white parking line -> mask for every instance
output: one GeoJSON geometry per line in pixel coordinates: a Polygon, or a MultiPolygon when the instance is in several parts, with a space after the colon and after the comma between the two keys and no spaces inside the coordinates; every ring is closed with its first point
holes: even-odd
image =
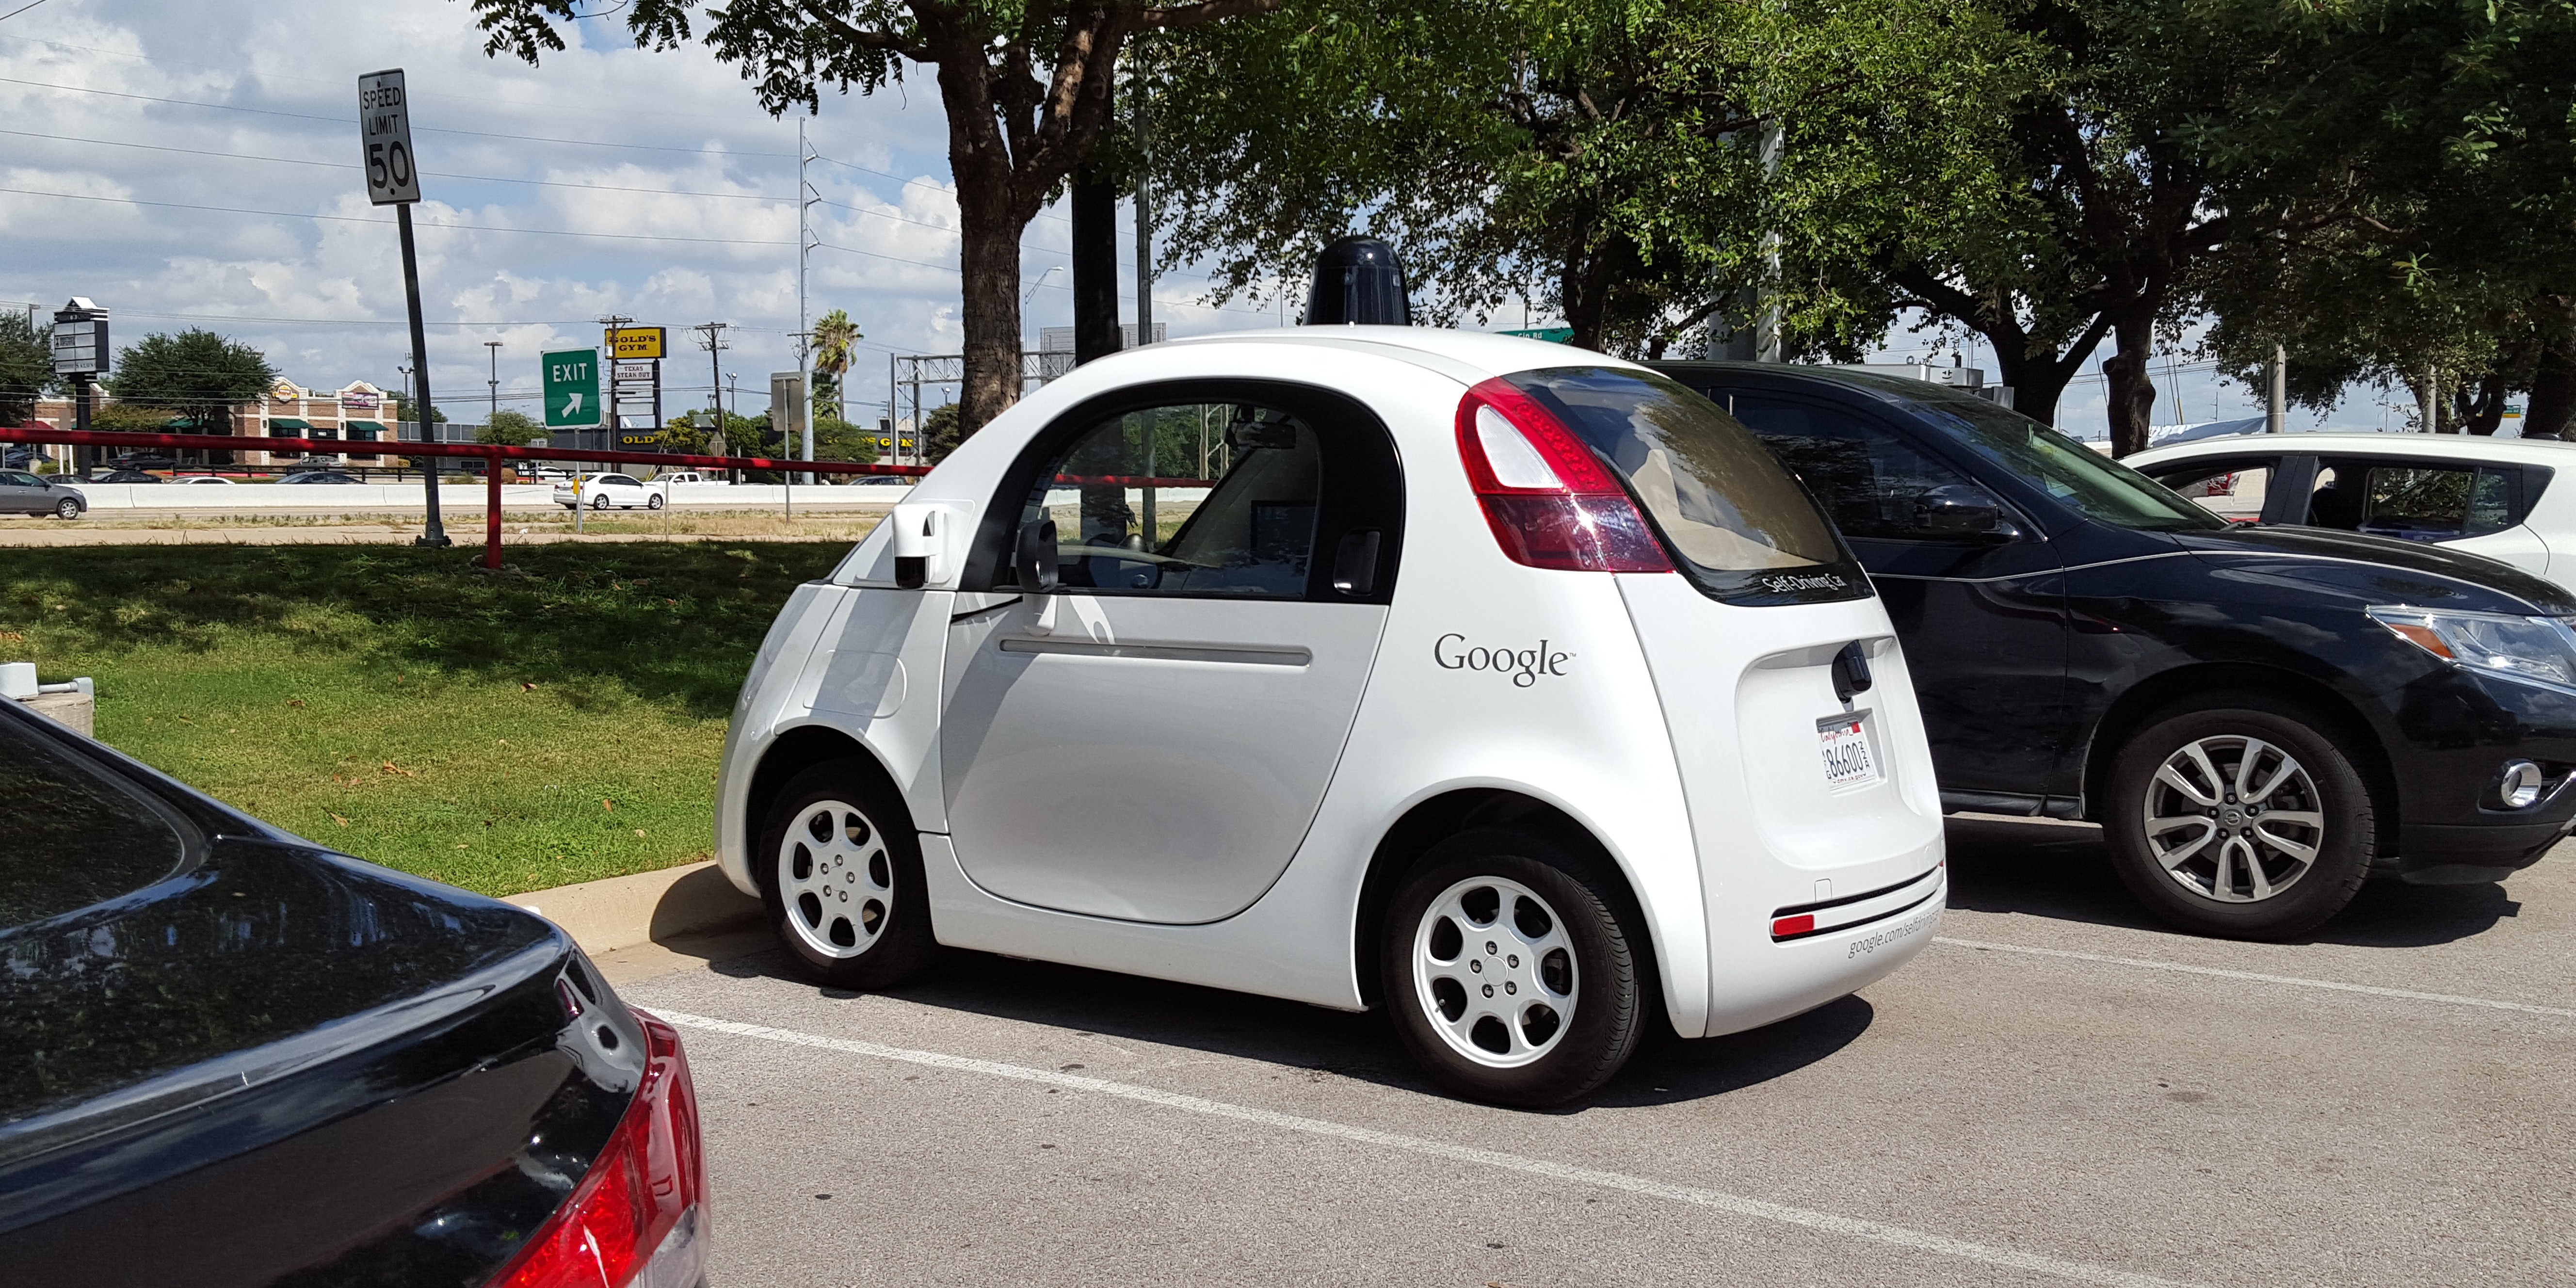
{"type": "Polygon", "coordinates": [[[657,1009],[660,1018],[681,1027],[1092,1092],[1207,1116],[1344,1140],[1709,1208],[1737,1215],[2114,1288],[2189,1288],[2172,1280],[1972,1242],[1857,1218],[1767,1202],[1717,1191],[1237,1105],[1142,1086],[993,1061],[831,1037],[657,1009]]]}
{"type": "Polygon", "coordinates": [[[1971,949],[2066,959],[2280,985],[2569,1018],[2576,1018],[2576,1010],[2510,1001],[2339,982],[2049,948],[1942,937],[1934,937],[1934,943],[1971,949]]]}

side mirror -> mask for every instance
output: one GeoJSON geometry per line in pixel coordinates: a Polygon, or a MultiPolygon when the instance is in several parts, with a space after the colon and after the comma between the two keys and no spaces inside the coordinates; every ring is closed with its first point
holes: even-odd
{"type": "Polygon", "coordinates": [[[1014,564],[1019,586],[1024,593],[1043,594],[1057,590],[1059,561],[1057,526],[1053,520],[1041,518],[1024,523],[1017,534],[1014,564]]]}
{"type": "Polygon", "coordinates": [[[2019,531],[2004,515],[1999,502],[1981,490],[1965,484],[1945,484],[1920,493],[1915,502],[1915,527],[1919,533],[1932,537],[2008,539],[2019,535],[2019,531]]]}

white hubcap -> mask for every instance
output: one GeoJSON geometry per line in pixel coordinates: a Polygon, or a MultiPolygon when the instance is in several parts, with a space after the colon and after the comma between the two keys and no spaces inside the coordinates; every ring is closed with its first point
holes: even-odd
{"type": "Polygon", "coordinates": [[[2172,754],[2150,783],[2143,809],[2146,838],[2161,867],[2184,889],[2217,902],[2248,903],[2272,899],[2303,878],[2318,857],[2325,835],[2319,795],[2309,775],[2286,750],[2248,736],[2214,736],[2189,743],[2172,754]]]}
{"type": "Polygon", "coordinates": [[[891,884],[891,857],[873,824],[855,807],[835,799],[810,804],[784,834],[776,861],[778,885],[791,924],[806,946],[828,957],[851,958],[868,951],[886,927],[895,893],[891,884]]]}
{"type": "Polygon", "coordinates": [[[1556,912],[1537,893],[1514,881],[1487,877],[1458,882],[1432,901],[1416,930],[1412,954],[1417,1001],[1434,1030],[1460,1055],[1479,1064],[1499,1068],[1522,1066],[1545,1056],[1562,1038],[1574,1010],[1577,978],[1573,947],[1556,912]]]}

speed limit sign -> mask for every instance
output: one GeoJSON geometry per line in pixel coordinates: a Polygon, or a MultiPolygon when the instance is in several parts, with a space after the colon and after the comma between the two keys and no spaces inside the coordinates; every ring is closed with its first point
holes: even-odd
{"type": "Polygon", "coordinates": [[[410,128],[403,70],[393,69],[361,75],[358,82],[364,170],[370,202],[377,205],[416,203],[421,197],[410,128]]]}

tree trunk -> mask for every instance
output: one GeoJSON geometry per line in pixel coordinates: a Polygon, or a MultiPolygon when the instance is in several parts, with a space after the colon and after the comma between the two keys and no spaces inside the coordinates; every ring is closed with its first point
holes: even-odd
{"type": "Polygon", "coordinates": [[[1019,289],[1020,285],[1019,228],[999,210],[976,212],[960,185],[963,352],[963,378],[960,401],[961,436],[971,434],[1018,401],[1022,388],[1019,289]]]}
{"type": "Polygon", "coordinates": [[[2499,371],[2480,379],[2473,398],[2465,383],[2456,395],[2455,418],[2465,432],[2473,435],[2492,436],[2499,427],[2505,404],[2507,377],[2499,371]]]}
{"type": "Polygon", "coordinates": [[[2523,438],[2565,439],[2576,417],[2576,308],[2563,300],[2556,303],[2562,325],[2542,345],[2522,430],[2523,438]]]}
{"type": "Polygon", "coordinates": [[[1075,361],[1078,366],[1122,348],[1119,325],[1116,207],[1118,188],[1114,183],[1097,181],[1091,168],[1084,168],[1071,188],[1070,212],[1072,227],[1071,246],[1075,361]]]}
{"type": "Polygon", "coordinates": [[[2134,319],[2116,319],[2112,328],[2117,352],[2103,364],[2108,394],[2108,420],[2114,457],[2126,457],[2149,446],[2151,419],[2157,393],[2148,364],[2152,353],[2152,314],[2142,314],[2134,319]]]}
{"type": "Polygon", "coordinates": [[[2000,337],[1987,334],[1995,355],[1998,383],[2012,388],[2014,410],[2044,424],[2054,425],[2057,406],[2069,377],[2070,368],[2055,351],[2037,355],[2005,350],[2000,337]]]}

